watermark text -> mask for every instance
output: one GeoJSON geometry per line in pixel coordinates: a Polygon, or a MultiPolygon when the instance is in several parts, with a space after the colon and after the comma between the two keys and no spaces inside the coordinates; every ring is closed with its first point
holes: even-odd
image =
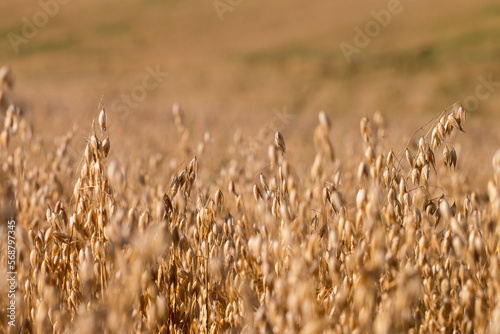
{"type": "Polygon", "coordinates": [[[16,54],[18,55],[21,45],[26,44],[31,40],[36,37],[39,31],[49,23],[50,19],[54,17],[59,13],[61,5],[65,5],[72,0],[41,0],[37,2],[41,9],[33,14],[30,19],[24,15],[21,19],[23,23],[20,33],[10,32],[6,35],[9,41],[16,54]]]}
{"type": "Polygon", "coordinates": [[[474,111],[478,109],[481,101],[484,101],[490,98],[491,96],[496,90],[500,85],[500,81],[493,81],[492,74],[488,74],[490,75],[485,79],[482,75],[478,77],[478,82],[479,82],[476,86],[474,94],[466,97],[463,101],[464,106],[465,110],[470,111],[474,111]]]}
{"type": "Polygon", "coordinates": [[[131,109],[137,108],[141,102],[145,100],[149,92],[159,87],[159,86],[169,74],[168,72],[162,72],[158,64],[155,68],[148,66],[146,68],[146,73],[143,78],[141,84],[134,86],[129,93],[122,93],[119,98],[116,99],[111,102],[111,111],[119,114],[122,120],[126,118],[129,114],[131,109]]]}
{"type": "Polygon", "coordinates": [[[7,224],[7,238],[8,236],[7,245],[7,279],[8,287],[7,298],[9,301],[8,306],[6,310],[8,320],[8,325],[15,327],[16,325],[16,292],[17,280],[16,257],[16,224],[15,220],[9,220],[7,224]]]}
{"type": "Polygon", "coordinates": [[[379,36],[382,30],[390,24],[394,15],[400,14],[403,10],[403,6],[400,0],[389,0],[386,9],[382,9],[378,11],[372,10],[369,14],[374,18],[364,25],[364,29],[358,26],[354,27],[355,37],[354,35],[353,44],[350,44],[343,41],[339,45],[342,52],[348,63],[351,63],[353,56],[360,54],[364,48],[368,47],[373,39],[379,36]]]}

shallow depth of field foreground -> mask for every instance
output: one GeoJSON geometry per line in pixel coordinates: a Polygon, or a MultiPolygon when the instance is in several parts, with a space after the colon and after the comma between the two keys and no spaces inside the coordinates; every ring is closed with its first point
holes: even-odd
{"type": "MultiPolygon", "coordinates": [[[[493,171],[486,189],[471,190],[475,184],[466,184],[457,164],[468,164],[468,157],[457,154],[456,145],[468,140],[466,114],[459,102],[436,112],[434,119],[421,119],[421,130],[408,134],[409,141],[390,149],[379,139],[390,136],[382,113],[367,114],[355,129],[363,154],[339,154],[331,134],[342,127],[325,112],[318,111],[314,136],[302,145],[315,154],[313,159],[294,165],[287,158],[295,149],[279,131],[265,143],[254,145],[238,134],[226,147],[215,146],[208,131],[200,142],[190,139],[182,106],[175,104],[171,109],[178,139],[169,143],[171,154],[150,153],[150,161],[138,164],[133,155],[123,163],[108,159],[111,151],[125,151],[109,132],[115,121],[96,100],[95,119],[88,119],[86,145],[78,155],[70,154],[70,142],[81,140],[71,128],[52,145],[43,143],[26,116],[30,111],[20,109],[7,90],[10,71],[2,72],[0,205],[2,245],[7,239],[7,220],[15,220],[16,278],[16,328],[8,325],[8,278],[5,264],[0,269],[1,332],[39,333],[222,333],[300,333],[493,332],[500,331],[500,280],[498,247],[500,232],[497,224],[500,212],[500,152],[493,157],[493,171]],[[215,154],[227,157],[215,173],[204,168],[215,154]]],[[[7,264],[8,254],[2,249],[0,263],[7,264]]]]}

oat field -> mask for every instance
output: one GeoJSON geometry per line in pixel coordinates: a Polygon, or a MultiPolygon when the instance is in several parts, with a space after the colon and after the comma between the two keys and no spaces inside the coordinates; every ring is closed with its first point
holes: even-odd
{"type": "MultiPolygon", "coordinates": [[[[208,130],[200,141],[193,140],[185,121],[188,116],[179,103],[170,108],[177,139],[169,142],[170,154],[149,151],[150,160],[138,164],[131,155],[124,163],[110,158],[112,152],[128,150],[108,131],[118,119],[107,112],[105,104],[95,100],[94,117],[87,120],[85,138],[76,138],[76,129],[69,128],[51,144],[42,141],[26,114],[12,96],[11,78],[13,69],[2,67],[0,158],[1,243],[15,235],[16,284],[11,287],[6,267],[2,265],[0,283],[1,331],[8,333],[428,333],[496,333],[500,331],[499,257],[500,171],[500,150],[494,155],[487,189],[474,189],[457,166],[469,164],[469,157],[460,155],[459,144],[467,141],[467,112],[459,102],[436,111],[433,117],[421,121],[398,147],[389,148],[383,139],[391,136],[384,114],[376,111],[359,119],[359,125],[352,129],[361,148],[348,155],[341,141],[331,140],[342,126],[328,113],[318,109],[313,136],[303,143],[314,158],[292,163],[288,158],[297,148],[291,144],[293,133],[274,132],[267,142],[251,143],[238,131],[226,146],[218,146],[208,130]],[[15,327],[9,325],[9,290],[15,289],[15,327]],[[71,141],[84,140],[84,148],[75,157],[69,151],[71,141]],[[213,171],[211,160],[215,153],[225,155],[225,163],[213,171]]],[[[10,254],[2,249],[0,263],[8,263],[10,254]]]]}
{"type": "Polygon", "coordinates": [[[500,66],[500,5],[497,0],[442,0],[438,2],[401,0],[361,0],[354,2],[314,0],[213,0],[207,1],[137,0],[1,0],[0,5],[0,333],[500,333],[500,66]]]}

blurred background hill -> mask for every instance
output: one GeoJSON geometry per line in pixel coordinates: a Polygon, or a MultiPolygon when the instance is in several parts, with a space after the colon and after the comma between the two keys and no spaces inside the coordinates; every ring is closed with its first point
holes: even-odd
{"type": "MultiPolygon", "coordinates": [[[[468,101],[467,135],[458,138],[462,151],[474,162],[490,165],[492,154],[500,145],[498,114],[500,103],[500,4],[496,1],[389,1],[361,0],[356,2],[311,0],[245,1],[107,0],[71,1],[43,0],[28,3],[10,0],[0,2],[0,60],[13,68],[15,79],[14,99],[19,102],[39,133],[49,138],[65,134],[73,124],[80,124],[88,132],[89,119],[96,116],[101,98],[108,111],[111,136],[139,155],[165,148],[175,136],[171,106],[177,101],[183,106],[192,137],[201,138],[208,129],[218,144],[228,143],[237,128],[247,137],[255,137],[264,126],[280,127],[296,159],[300,158],[299,152],[312,150],[312,134],[319,110],[327,111],[333,122],[335,145],[342,154],[344,142],[359,140],[359,118],[381,110],[388,122],[387,144],[399,150],[405,134],[410,134],[456,101],[468,101]],[[124,106],[123,94],[130,95],[148,74],[147,68],[169,73],[155,89],[149,90],[124,113],[117,109],[124,106]],[[380,29],[371,32],[368,45],[356,48],[360,51],[347,59],[340,46],[343,42],[355,47],[357,31],[365,32],[370,25],[380,29]],[[375,16],[397,5],[398,14],[392,14],[386,27],[376,22],[375,16]],[[284,110],[293,116],[287,124],[276,124],[275,110],[284,110]],[[35,24],[36,32],[26,37],[26,21],[35,24]],[[13,43],[13,35],[24,38],[19,44],[13,43]],[[493,84],[484,88],[484,79],[493,84]]],[[[82,153],[83,140],[74,147],[82,153]]],[[[130,153],[123,149],[116,156],[130,153]]]]}

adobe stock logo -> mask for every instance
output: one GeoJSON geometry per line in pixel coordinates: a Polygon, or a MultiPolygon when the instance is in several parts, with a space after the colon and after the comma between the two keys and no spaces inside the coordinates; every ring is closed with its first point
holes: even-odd
{"type": "Polygon", "coordinates": [[[284,106],[281,111],[277,108],[273,108],[272,112],[274,116],[269,123],[260,129],[256,137],[250,139],[249,143],[255,146],[259,146],[264,145],[273,141],[273,137],[276,130],[283,131],[290,123],[297,116],[287,112],[287,106],[284,106]]]}
{"type": "Polygon", "coordinates": [[[382,29],[387,27],[391,23],[393,15],[399,14],[404,10],[400,0],[388,0],[387,9],[383,9],[379,11],[372,10],[370,13],[374,19],[366,23],[363,30],[358,26],[354,27],[355,36],[353,41],[354,45],[342,41],[339,46],[348,63],[351,63],[353,55],[360,54],[364,48],[368,47],[372,40],[380,35],[382,29]]]}
{"type": "Polygon", "coordinates": [[[218,0],[214,0],[213,3],[214,8],[218,15],[220,20],[224,22],[224,13],[227,12],[231,12],[244,1],[242,0],[224,0],[226,1],[218,0]]]}
{"type": "Polygon", "coordinates": [[[32,15],[31,19],[24,16],[20,19],[23,23],[20,35],[10,31],[7,35],[9,41],[16,54],[18,54],[20,45],[26,44],[31,40],[36,37],[40,29],[46,26],[51,18],[55,16],[59,13],[61,5],[65,5],[72,0],[41,0],[37,3],[41,9],[32,15]]]}
{"type": "Polygon", "coordinates": [[[470,95],[466,97],[463,101],[463,105],[466,111],[474,111],[478,109],[481,101],[484,101],[490,98],[492,94],[496,91],[497,87],[500,87],[500,81],[493,81],[492,74],[489,75],[486,80],[482,75],[477,78],[479,82],[476,86],[475,90],[474,95],[470,95]]]}
{"type": "Polygon", "coordinates": [[[111,102],[111,111],[120,114],[120,117],[123,121],[129,114],[131,109],[137,108],[139,104],[145,100],[149,92],[154,90],[160,86],[160,85],[169,74],[168,72],[162,72],[158,64],[154,70],[150,65],[145,68],[146,74],[143,76],[142,83],[133,87],[128,94],[122,93],[119,98],[116,99],[111,102]]]}

